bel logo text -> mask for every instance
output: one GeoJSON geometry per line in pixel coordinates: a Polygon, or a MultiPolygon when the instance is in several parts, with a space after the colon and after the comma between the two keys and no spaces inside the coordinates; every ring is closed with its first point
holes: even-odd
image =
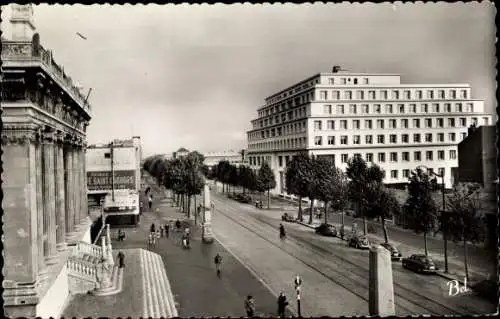
{"type": "Polygon", "coordinates": [[[447,285],[449,288],[448,292],[449,296],[455,296],[459,294],[465,293],[470,291],[467,286],[467,278],[464,278],[464,284],[462,287],[460,284],[458,281],[459,280],[452,280],[447,282],[447,285]]]}

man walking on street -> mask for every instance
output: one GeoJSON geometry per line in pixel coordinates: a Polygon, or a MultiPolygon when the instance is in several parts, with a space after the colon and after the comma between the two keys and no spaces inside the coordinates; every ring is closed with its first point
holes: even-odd
{"type": "Polygon", "coordinates": [[[245,301],[245,308],[247,315],[247,317],[251,318],[254,316],[255,310],[255,303],[253,297],[250,295],[248,295],[246,300],[245,301]]]}
{"type": "Polygon", "coordinates": [[[150,232],[153,233],[155,233],[155,224],[153,223],[150,228],[150,232]]]}
{"type": "Polygon", "coordinates": [[[149,205],[149,209],[151,212],[152,206],[153,197],[152,194],[150,194],[148,199],[149,205]]]}
{"type": "Polygon", "coordinates": [[[217,276],[220,276],[221,272],[221,264],[222,258],[219,254],[218,252],[214,259],[214,261],[216,268],[217,276]]]}
{"type": "Polygon", "coordinates": [[[169,229],[170,225],[169,224],[165,224],[164,226],[165,232],[165,237],[168,238],[169,238],[169,229]]]}
{"type": "Polygon", "coordinates": [[[280,318],[284,318],[285,316],[285,311],[286,307],[289,303],[287,302],[286,297],[283,291],[282,291],[279,296],[278,299],[278,314],[280,318]]]}
{"type": "Polygon", "coordinates": [[[122,251],[121,250],[118,254],[119,266],[119,268],[124,268],[124,255],[122,251]]]}

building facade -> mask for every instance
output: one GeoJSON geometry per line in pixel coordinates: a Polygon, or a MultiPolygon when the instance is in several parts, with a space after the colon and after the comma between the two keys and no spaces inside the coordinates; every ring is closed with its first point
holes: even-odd
{"type": "Polygon", "coordinates": [[[10,39],[2,37],[2,98],[1,102],[3,127],[1,132],[3,172],[3,243],[4,247],[3,286],[4,314],[8,317],[58,316],[69,294],[67,269],[68,247],[77,241],[88,240],[90,225],[86,197],[85,153],[86,129],[91,118],[91,111],[89,103],[62,67],[55,62],[52,52],[42,47],[33,23],[33,10],[31,5],[12,5],[12,15],[10,19],[12,33],[10,39]]]}
{"type": "Polygon", "coordinates": [[[138,192],[141,187],[141,150],[140,137],[136,136],[129,140],[115,140],[107,144],[101,144],[89,145],[86,153],[87,183],[89,202],[95,204],[100,203],[104,196],[113,190],[133,190],[138,192]]]}
{"type": "Polygon", "coordinates": [[[231,150],[227,151],[217,152],[207,152],[203,154],[205,158],[204,163],[208,168],[212,168],[212,167],[217,165],[221,161],[228,161],[229,163],[238,167],[242,165],[249,165],[246,156],[246,150],[242,150],[238,152],[231,150]]]}
{"type": "Polygon", "coordinates": [[[444,172],[446,187],[453,185],[452,168],[458,166],[457,144],[467,136],[467,129],[471,124],[486,125],[491,123],[491,115],[485,114],[483,101],[472,98],[470,85],[466,84],[402,84],[398,74],[367,74],[336,71],[331,73],[316,74],[265,99],[265,105],[258,109],[258,117],[251,121],[252,129],[247,132],[249,164],[256,169],[266,160],[277,176],[277,186],[272,193],[285,194],[285,183],[284,174],[287,163],[297,152],[306,151],[311,155],[330,157],[335,162],[336,166],[345,169],[348,159],[357,155],[369,162],[377,164],[386,172],[385,184],[406,184],[411,170],[422,164],[440,174],[444,172]]]}
{"type": "Polygon", "coordinates": [[[491,255],[497,257],[496,251],[498,247],[498,220],[497,216],[498,206],[498,197],[497,190],[498,178],[497,155],[497,147],[496,142],[497,134],[497,130],[496,126],[490,125],[491,126],[470,127],[468,136],[458,145],[459,166],[458,164],[458,181],[461,182],[479,183],[482,187],[481,196],[481,206],[482,210],[486,215],[488,228],[487,231],[487,246],[496,253],[491,255]]]}

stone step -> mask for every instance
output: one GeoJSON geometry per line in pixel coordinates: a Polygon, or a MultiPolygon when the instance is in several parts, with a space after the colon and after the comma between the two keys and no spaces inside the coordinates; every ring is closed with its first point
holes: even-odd
{"type": "Polygon", "coordinates": [[[143,304],[145,308],[143,312],[145,317],[151,317],[155,318],[162,317],[177,317],[177,312],[168,280],[161,256],[146,250],[141,250],[141,264],[143,280],[144,300],[143,304]]]}
{"type": "Polygon", "coordinates": [[[106,296],[116,294],[120,292],[121,292],[123,283],[123,268],[119,268],[115,265],[113,268],[112,282],[112,286],[108,287],[109,288],[97,289],[93,291],[92,290],[92,294],[96,296],[106,296]]]}

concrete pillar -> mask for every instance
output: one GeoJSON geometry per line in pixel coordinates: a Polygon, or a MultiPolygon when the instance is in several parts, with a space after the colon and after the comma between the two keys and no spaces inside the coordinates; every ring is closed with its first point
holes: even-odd
{"type": "Polygon", "coordinates": [[[391,256],[389,251],[379,245],[370,247],[369,264],[369,315],[386,316],[394,316],[395,314],[394,298],[391,256]]]}
{"type": "Polygon", "coordinates": [[[56,211],[55,194],[54,147],[54,137],[53,133],[44,133],[44,147],[43,151],[44,165],[43,177],[44,183],[43,182],[44,193],[44,233],[46,234],[46,238],[44,247],[45,253],[48,259],[46,260],[50,263],[57,253],[56,248],[56,220],[55,211],[56,211]]]}
{"type": "Polygon", "coordinates": [[[65,211],[66,235],[67,235],[74,230],[74,210],[72,198],[73,173],[72,168],[72,152],[71,145],[67,143],[64,152],[64,159],[65,163],[64,167],[65,171],[65,211]]]}
{"type": "Polygon", "coordinates": [[[64,156],[62,140],[62,136],[59,135],[57,141],[55,145],[55,178],[56,185],[55,189],[56,205],[56,220],[57,224],[56,235],[56,245],[58,250],[64,250],[66,246],[65,241],[66,229],[65,214],[66,216],[65,207],[65,196],[64,173],[64,156]]]}
{"type": "Polygon", "coordinates": [[[87,182],[86,163],[86,155],[85,157],[86,149],[86,144],[84,144],[82,148],[81,156],[82,168],[82,175],[83,179],[82,183],[83,201],[83,209],[84,215],[85,217],[89,215],[88,206],[87,182]]]}
{"type": "Polygon", "coordinates": [[[42,137],[40,134],[38,137],[38,141],[35,153],[36,167],[36,191],[37,213],[37,238],[38,260],[38,271],[42,272],[46,269],[45,260],[44,241],[45,243],[44,228],[44,213],[43,190],[43,160],[42,149],[43,151],[42,137]]]}

